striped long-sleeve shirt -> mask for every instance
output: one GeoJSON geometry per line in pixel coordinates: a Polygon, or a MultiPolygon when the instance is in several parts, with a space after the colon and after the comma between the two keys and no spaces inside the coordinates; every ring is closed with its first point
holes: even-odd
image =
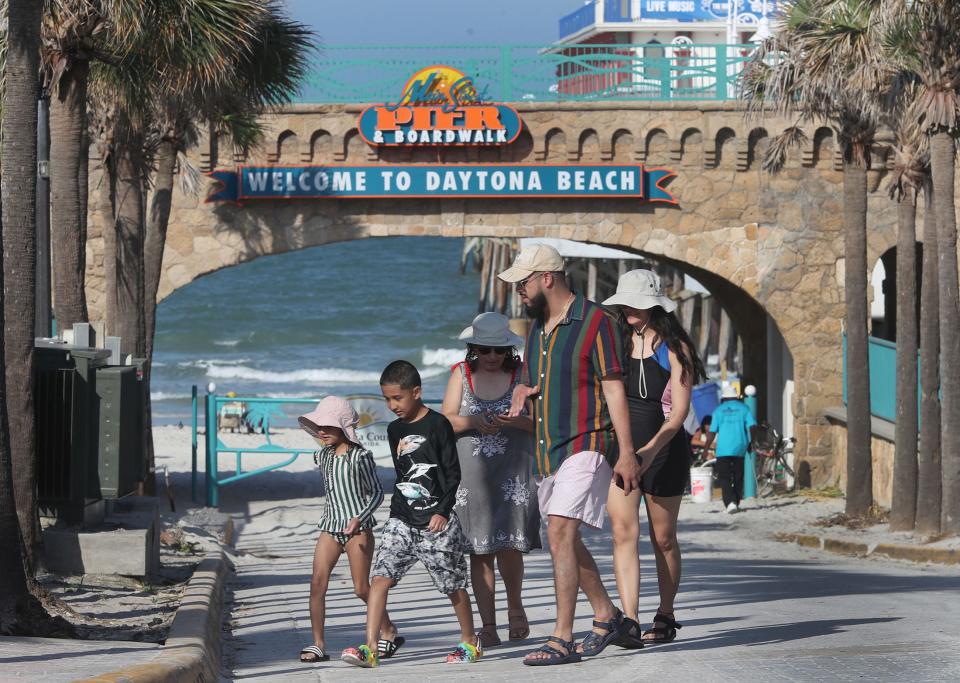
{"type": "Polygon", "coordinates": [[[323,479],[325,494],[325,508],[318,525],[322,531],[341,532],[349,523],[352,518],[357,517],[361,520],[361,529],[373,528],[376,523],[373,514],[383,500],[384,496],[382,487],[376,473],[376,468],[371,452],[355,444],[348,452],[342,455],[337,455],[333,447],[323,448],[315,454],[323,479]]]}

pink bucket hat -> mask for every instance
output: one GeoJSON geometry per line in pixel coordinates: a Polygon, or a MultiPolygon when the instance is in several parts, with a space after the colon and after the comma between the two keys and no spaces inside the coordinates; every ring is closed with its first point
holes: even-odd
{"type": "Polygon", "coordinates": [[[356,427],[359,421],[359,416],[355,410],[345,399],[335,396],[328,396],[321,400],[313,411],[298,418],[299,423],[309,431],[314,430],[318,427],[332,426],[340,428],[348,440],[353,443],[359,443],[356,432],[356,427]]]}

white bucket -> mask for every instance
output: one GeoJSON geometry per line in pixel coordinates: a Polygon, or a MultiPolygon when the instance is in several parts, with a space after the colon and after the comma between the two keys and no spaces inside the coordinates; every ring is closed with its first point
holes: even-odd
{"type": "Polygon", "coordinates": [[[691,491],[691,495],[693,503],[709,503],[712,498],[712,481],[713,469],[710,467],[693,467],[690,469],[691,491]]]}

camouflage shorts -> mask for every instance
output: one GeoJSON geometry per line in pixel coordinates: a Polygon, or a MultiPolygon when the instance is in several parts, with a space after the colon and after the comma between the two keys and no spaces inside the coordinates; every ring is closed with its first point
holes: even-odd
{"type": "Polygon", "coordinates": [[[388,519],[380,535],[379,544],[372,572],[372,576],[381,576],[399,582],[417,561],[422,562],[438,591],[446,595],[466,587],[468,578],[464,539],[460,524],[455,514],[451,514],[446,529],[437,533],[411,527],[401,520],[394,518],[388,519]]]}

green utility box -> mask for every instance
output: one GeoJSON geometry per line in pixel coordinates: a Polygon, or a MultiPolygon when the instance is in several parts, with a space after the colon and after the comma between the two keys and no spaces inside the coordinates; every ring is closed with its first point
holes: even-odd
{"type": "Polygon", "coordinates": [[[35,380],[37,483],[38,503],[42,514],[71,524],[94,525],[103,520],[104,508],[98,475],[99,403],[96,391],[96,371],[106,366],[110,352],[102,349],[73,348],[58,344],[38,342],[36,346],[36,371],[35,380]]]}
{"type": "Polygon", "coordinates": [[[136,366],[110,366],[96,371],[96,392],[99,403],[99,455],[98,470],[101,495],[106,499],[116,499],[135,492],[144,475],[142,375],[136,366]]]}

